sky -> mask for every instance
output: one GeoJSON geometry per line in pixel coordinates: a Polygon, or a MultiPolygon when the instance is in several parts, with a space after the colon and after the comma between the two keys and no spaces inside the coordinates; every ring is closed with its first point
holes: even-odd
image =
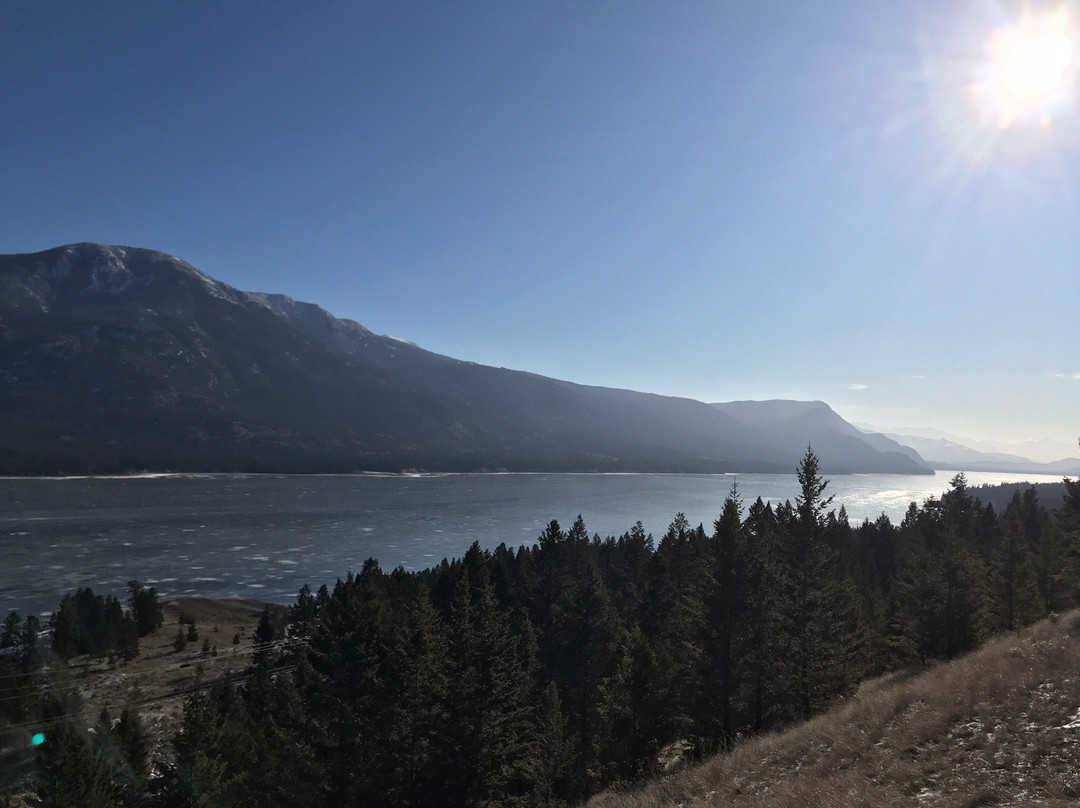
{"type": "Polygon", "coordinates": [[[985,440],[1053,439],[1074,448],[1080,429],[1080,91],[1068,44],[1052,89],[1002,88],[1012,44],[1035,28],[1079,44],[1080,5],[884,0],[669,2],[202,2],[4,0],[0,5],[0,253],[24,253],[82,241],[161,249],[244,291],[281,292],[448,356],[580,382],[716,401],[777,398],[822,399],[850,420],[887,427],[930,427],[985,440]]]}

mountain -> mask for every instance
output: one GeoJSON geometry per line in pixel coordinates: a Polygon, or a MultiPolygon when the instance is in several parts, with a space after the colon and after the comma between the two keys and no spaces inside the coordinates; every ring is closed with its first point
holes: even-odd
{"type": "MultiPolygon", "coordinates": [[[[557,471],[792,472],[808,441],[775,441],[769,433],[701,402],[623,390],[586,386],[440,356],[401,340],[377,335],[355,322],[336,318],[320,307],[280,295],[245,293],[215,280],[181,260],[150,250],[82,243],[33,254],[0,256],[0,473],[101,473],[140,470],[308,472],[501,469],[557,471]]],[[[820,450],[823,470],[919,473],[925,467],[896,452],[876,453],[868,444],[854,465],[820,450]]]]}
{"type": "Polygon", "coordinates": [[[769,435],[771,442],[789,453],[802,453],[810,443],[820,457],[825,457],[853,472],[872,472],[880,468],[880,457],[888,456],[898,463],[908,462],[921,469],[926,468],[918,452],[885,436],[865,434],[842,418],[825,403],[818,401],[769,400],[765,401],[739,401],[711,404],[714,408],[735,420],[749,429],[769,435]]]}
{"type": "Polygon", "coordinates": [[[877,434],[903,444],[918,452],[932,468],[965,471],[1067,475],[1080,474],[1080,458],[1065,458],[1049,462],[1038,462],[1024,456],[1005,452],[972,448],[986,443],[973,441],[939,432],[940,437],[893,432],[867,433],[867,437],[877,434]]]}

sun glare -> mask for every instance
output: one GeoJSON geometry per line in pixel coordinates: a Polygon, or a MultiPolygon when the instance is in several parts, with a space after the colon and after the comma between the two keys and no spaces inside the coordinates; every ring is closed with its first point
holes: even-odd
{"type": "Polygon", "coordinates": [[[997,108],[1000,126],[1007,127],[1026,121],[1033,121],[1045,125],[1053,116],[1054,110],[1073,105],[1075,65],[1074,52],[1075,29],[1068,13],[1063,9],[1057,13],[1035,18],[1029,11],[1014,25],[997,31],[990,42],[992,81],[992,99],[997,108]]]}
{"type": "Polygon", "coordinates": [[[1011,46],[1001,66],[1000,77],[1003,91],[1019,100],[1035,99],[1053,92],[1061,86],[1066,76],[1066,71],[1072,61],[1072,46],[1068,38],[1060,32],[1053,31],[1048,33],[1030,34],[1020,39],[1011,46]]]}

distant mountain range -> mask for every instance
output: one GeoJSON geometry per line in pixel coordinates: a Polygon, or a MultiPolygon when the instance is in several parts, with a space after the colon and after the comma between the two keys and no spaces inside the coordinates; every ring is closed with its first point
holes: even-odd
{"type": "Polygon", "coordinates": [[[1059,446],[1048,441],[1035,441],[1015,445],[1025,447],[1046,457],[1048,452],[1059,451],[1061,459],[1040,462],[1014,453],[997,450],[999,445],[953,435],[936,430],[919,430],[910,432],[884,429],[867,425],[859,425],[864,435],[870,437],[877,435],[886,437],[916,451],[931,468],[948,470],[1063,475],[1080,475],[1080,457],[1064,457],[1064,450],[1059,446]]]}
{"type": "Polygon", "coordinates": [[[0,474],[111,473],[143,470],[291,472],[531,470],[535,471],[792,472],[810,442],[827,472],[931,473],[918,454],[885,437],[863,435],[821,402],[734,402],[712,405],[688,399],[583,385],[448,358],[334,317],[320,307],[279,295],[241,292],[166,254],[143,249],[80,244],[35,253],[0,257],[0,474]]]}

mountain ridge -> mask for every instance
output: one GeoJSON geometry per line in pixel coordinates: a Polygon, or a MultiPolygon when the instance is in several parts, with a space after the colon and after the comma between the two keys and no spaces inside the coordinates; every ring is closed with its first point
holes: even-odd
{"type": "MultiPolygon", "coordinates": [[[[987,451],[976,448],[968,443],[963,443],[954,436],[944,437],[930,437],[897,431],[863,432],[870,438],[881,435],[917,452],[926,464],[934,468],[960,471],[1045,474],[1058,475],[1080,474],[1080,457],[1065,457],[1052,461],[1037,461],[1027,457],[1003,451],[987,451]]],[[[860,427],[860,429],[873,429],[870,427],[860,427]]]]}
{"type": "MultiPolygon", "coordinates": [[[[141,470],[210,471],[397,471],[410,468],[444,471],[507,470],[528,471],[790,472],[806,444],[796,450],[752,425],[695,400],[559,381],[523,371],[489,367],[437,354],[399,339],[377,335],[359,323],[334,317],[322,307],[279,294],[242,292],[165,253],[138,248],[82,243],[34,253],[0,256],[0,392],[10,407],[0,426],[0,473],[106,473],[141,470]]],[[[819,448],[825,471],[929,472],[917,459],[873,451],[865,442],[851,458],[819,448]]]]}

